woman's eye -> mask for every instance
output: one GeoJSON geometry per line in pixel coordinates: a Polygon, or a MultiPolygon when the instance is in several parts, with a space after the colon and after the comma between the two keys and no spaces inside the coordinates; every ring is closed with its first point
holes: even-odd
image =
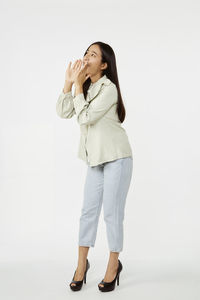
{"type": "MultiPolygon", "coordinates": [[[[97,56],[93,53],[90,55],[95,57],[97,56]]],[[[86,56],[88,53],[88,52],[84,55],[86,56]]]]}

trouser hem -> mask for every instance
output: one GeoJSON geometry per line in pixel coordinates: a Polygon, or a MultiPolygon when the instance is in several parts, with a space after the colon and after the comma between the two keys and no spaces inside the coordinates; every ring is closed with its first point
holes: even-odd
{"type": "Polygon", "coordinates": [[[89,244],[79,243],[79,246],[90,247],[94,247],[94,244],[89,244]]]}

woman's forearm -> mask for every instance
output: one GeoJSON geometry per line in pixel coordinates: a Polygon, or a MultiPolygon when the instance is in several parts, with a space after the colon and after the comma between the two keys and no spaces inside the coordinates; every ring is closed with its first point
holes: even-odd
{"type": "Polygon", "coordinates": [[[65,80],[63,91],[65,93],[69,92],[73,89],[72,88],[73,83],[66,81],[65,80]]]}
{"type": "Polygon", "coordinates": [[[81,93],[83,93],[83,89],[82,85],[79,85],[75,84],[75,96],[76,96],[81,93]]]}

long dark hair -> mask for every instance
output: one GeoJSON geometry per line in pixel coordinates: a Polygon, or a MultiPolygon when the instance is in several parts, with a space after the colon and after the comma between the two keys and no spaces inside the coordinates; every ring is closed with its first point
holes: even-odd
{"type": "MultiPolygon", "coordinates": [[[[126,113],[121,94],[118,78],[116,62],[115,54],[111,46],[105,43],[99,41],[92,43],[87,49],[84,54],[85,57],[86,53],[90,46],[95,44],[99,45],[101,52],[101,63],[107,63],[107,68],[103,70],[102,71],[102,76],[105,75],[116,85],[118,93],[118,101],[116,110],[118,115],[118,117],[121,123],[123,123],[124,119],[125,119],[126,113]]],[[[91,82],[90,76],[84,83],[83,86],[83,92],[86,99],[87,92],[91,82]]]]}

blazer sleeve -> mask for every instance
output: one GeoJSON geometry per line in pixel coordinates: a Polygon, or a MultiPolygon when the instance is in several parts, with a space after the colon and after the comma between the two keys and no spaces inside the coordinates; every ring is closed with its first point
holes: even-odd
{"type": "Polygon", "coordinates": [[[105,86],[101,89],[99,93],[91,102],[87,102],[84,97],[84,94],[82,93],[79,94],[73,98],[75,112],[76,110],[77,120],[80,125],[84,124],[86,125],[95,124],[99,119],[103,117],[106,113],[118,100],[118,94],[117,89],[115,85],[108,85],[110,86],[105,86]]]}
{"type": "Polygon", "coordinates": [[[72,118],[75,113],[76,113],[74,107],[73,100],[72,91],[65,93],[64,93],[62,89],[62,91],[58,98],[56,105],[56,111],[59,117],[60,116],[62,118],[72,118]]]}

